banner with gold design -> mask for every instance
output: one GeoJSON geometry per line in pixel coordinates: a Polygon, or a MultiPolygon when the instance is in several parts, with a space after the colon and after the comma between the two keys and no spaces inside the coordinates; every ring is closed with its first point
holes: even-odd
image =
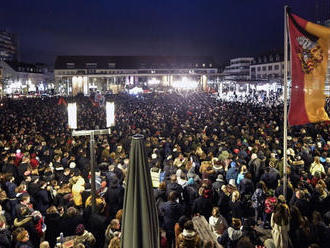
{"type": "Polygon", "coordinates": [[[325,103],[326,97],[324,92],[328,60],[328,51],[330,47],[330,28],[315,24],[307,21],[293,14],[288,13],[288,18],[291,52],[291,73],[292,77],[290,106],[289,110],[288,121],[291,126],[325,121],[329,121],[329,117],[325,109],[325,103]]]}

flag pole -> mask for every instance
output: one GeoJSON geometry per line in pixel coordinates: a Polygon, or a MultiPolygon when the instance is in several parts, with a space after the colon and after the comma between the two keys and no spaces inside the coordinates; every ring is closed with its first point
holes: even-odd
{"type": "Polygon", "coordinates": [[[286,171],[287,163],[287,86],[288,62],[288,39],[287,18],[287,10],[288,6],[286,4],[284,7],[284,83],[283,87],[284,87],[283,91],[284,97],[284,113],[283,134],[283,194],[286,199],[287,183],[287,169],[286,171]]]}

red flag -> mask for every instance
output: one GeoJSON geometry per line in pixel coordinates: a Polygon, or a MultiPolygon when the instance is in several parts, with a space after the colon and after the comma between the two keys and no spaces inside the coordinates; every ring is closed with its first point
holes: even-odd
{"type": "Polygon", "coordinates": [[[326,97],[324,92],[325,86],[328,58],[328,53],[330,38],[330,29],[307,21],[293,14],[289,14],[289,27],[291,51],[292,80],[290,106],[288,118],[289,125],[299,125],[324,121],[329,121],[329,117],[325,110],[325,101],[326,97]]]}

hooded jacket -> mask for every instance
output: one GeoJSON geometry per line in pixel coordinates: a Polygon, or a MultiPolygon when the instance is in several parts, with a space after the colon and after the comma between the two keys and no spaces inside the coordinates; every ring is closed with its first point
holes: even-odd
{"type": "Polygon", "coordinates": [[[184,229],[182,233],[180,233],[178,237],[177,244],[178,248],[196,248],[201,247],[201,240],[198,234],[193,230],[188,230],[184,229]]]}
{"type": "Polygon", "coordinates": [[[75,237],[74,242],[76,244],[82,243],[87,247],[93,247],[95,243],[95,238],[92,233],[91,233],[86,230],[85,230],[83,234],[75,237]]]}

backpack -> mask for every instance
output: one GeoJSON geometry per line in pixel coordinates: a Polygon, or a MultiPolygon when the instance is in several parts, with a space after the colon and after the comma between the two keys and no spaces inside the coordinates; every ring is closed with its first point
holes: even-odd
{"type": "Polygon", "coordinates": [[[273,212],[277,203],[277,198],[272,196],[270,197],[268,197],[265,201],[265,213],[270,214],[273,212]]]}
{"type": "Polygon", "coordinates": [[[257,189],[253,194],[251,198],[252,202],[252,207],[254,208],[258,208],[262,207],[264,201],[263,192],[261,189],[257,189]]]}

